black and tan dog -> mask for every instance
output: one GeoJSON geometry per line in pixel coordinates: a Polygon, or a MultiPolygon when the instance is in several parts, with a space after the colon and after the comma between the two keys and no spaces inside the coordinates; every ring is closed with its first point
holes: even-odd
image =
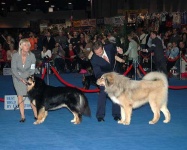
{"type": "Polygon", "coordinates": [[[37,119],[34,123],[34,124],[38,124],[43,123],[48,114],[48,110],[55,110],[64,107],[68,108],[73,114],[74,118],[75,119],[71,120],[74,124],[78,124],[80,123],[82,119],[82,115],[89,116],[91,116],[91,114],[87,98],[86,97],[83,92],[75,88],[67,87],[56,87],[48,85],[40,78],[35,76],[31,76],[27,78],[27,86],[28,96],[32,103],[36,106],[38,115],[37,114],[37,119]]]}
{"type": "Polygon", "coordinates": [[[86,89],[90,89],[91,84],[92,85],[97,87],[98,89],[99,87],[96,82],[97,80],[94,75],[87,75],[89,76],[84,76],[82,80],[83,88],[86,89]]]}

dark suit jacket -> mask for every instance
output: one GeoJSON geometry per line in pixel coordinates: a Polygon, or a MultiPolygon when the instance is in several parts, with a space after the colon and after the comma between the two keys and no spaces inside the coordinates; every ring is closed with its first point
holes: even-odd
{"type": "Polygon", "coordinates": [[[165,56],[164,55],[164,51],[161,39],[160,40],[157,36],[155,39],[152,39],[152,44],[150,48],[148,50],[149,52],[153,52],[154,54],[153,58],[155,62],[160,62],[161,61],[165,62],[166,60],[165,56]]]}
{"type": "Polygon", "coordinates": [[[105,45],[104,48],[107,55],[109,59],[110,63],[109,63],[101,57],[100,57],[95,54],[94,53],[91,59],[91,62],[95,76],[98,79],[99,78],[105,73],[111,72],[115,70],[115,56],[117,53],[117,51],[113,44],[107,44],[109,45],[105,45]]]}
{"type": "Polygon", "coordinates": [[[46,48],[50,50],[52,51],[52,50],[55,46],[55,41],[54,37],[51,36],[49,41],[48,41],[46,36],[43,40],[43,45],[48,47],[46,48]]]}

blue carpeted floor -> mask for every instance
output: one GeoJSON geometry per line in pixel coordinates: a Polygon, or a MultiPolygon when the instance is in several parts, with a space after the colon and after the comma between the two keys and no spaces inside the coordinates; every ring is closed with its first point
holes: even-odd
{"type": "MultiPolygon", "coordinates": [[[[111,100],[107,101],[105,122],[98,123],[95,117],[98,93],[86,93],[92,113],[92,118],[83,117],[83,122],[79,125],[74,125],[69,121],[74,117],[66,108],[55,111],[50,111],[47,118],[43,124],[37,125],[33,125],[34,120],[32,110],[25,110],[26,118],[26,123],[19,123],[20,115],[18,110],[15,111],[11,110],[4,110],[4,103],[0,102],[0,146],[1,150],[45,150],[102,150],[166,150],[187,150],[187,89],[184,90],[169,90],[169,102],[168,107],[171,113],[172,119],[169,124],[162,123],[163,119],[163,113],[158,123],[154,125],[149,125],[148,122],[152,117],[152,113],[148,104],[140,108],[133,111],[133,113],[131,125],[127,126],[117,124],[111,115],[111,100]]],[[[6,95],[16,95],[12,84],[12,80],[11,76],[0,76],[0,98],[2,98],[6,95]]],[[[81,75],[75,73],[73,74],[65,74],[61,75],[65,80],[77,86],[81,87],[81,75]]],[[[51,85],[58,86],[64,86],[54,75],[50,75],[49,79],[51,85]]],[[[170,79],[170,85],[187,85],[187,80],[170,79]]]]}

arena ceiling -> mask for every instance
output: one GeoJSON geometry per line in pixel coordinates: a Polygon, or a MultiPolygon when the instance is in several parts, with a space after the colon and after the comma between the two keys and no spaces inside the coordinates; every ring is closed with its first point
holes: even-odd
{"type": "Polygon", "coordinates": [[[1,11],[13,12],[20,11],[39,11],[48,12],[49,8],[53,8],[53,11],[57,11],[72,10],[88,10],[90,5],[90,0],[0,0],[0,7],[1,11]]]}

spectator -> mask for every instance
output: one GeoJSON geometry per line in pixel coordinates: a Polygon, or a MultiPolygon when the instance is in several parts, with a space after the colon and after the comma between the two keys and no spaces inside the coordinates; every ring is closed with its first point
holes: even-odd
{"type": "MultiPolygon", "coordinates": [[[[124,55],[128,55],[129,65],[133,64],[134,68],[135,69],[136,69],[137,73],[139,78],[143,78],[142,77],[140,73],[138,68],[135,68],[137,64],[138,66],[138,44],[133,38],[132,34],[129,34],[128,37],[129,43],[130,41],[128,49],[125,53],[124,55]]],[[[129,75],[134,76],[134,70],[132,71],[131,69],[131,74],[129,75]]]]}
{"type": "Polygon", "coordinates": [[[51,34],[49,30],[48,32],[47,30],[45,38],[43,40],[43,46],[46,46],[49,50],[53,51],[51,50],[55,47],[55,43],[56,43],[54,38],[51,34]]]}
{"type": "Polygon", "coordinates": [[[151,44],[149,49],[143,49],[144,52],[151,52],[153,56],[153,60],[157,71],[159,71],[165,73],[167,76],[167,68],[166,59],[164,55],[164,50],[162,41],[159,37],[158,39],[157,33],[156,31],[152,31],[150,35],[151,40],[151,44]]]}
{"type": "Polygon", "coordinates": [[[140,39],[139,37],[140,41],[140,45],[141,49],[146,49],[147,47],[147,39],[148,33],[147,35],[143,29],[140,31],[140,39]]]}
{"type": "Polygon", "coordinates": [[[7,61],[8,61],[6,65],[6,67],[10,67],[11,64],[10,63],[12,59],[13,54],[17,52],[17,50],[15,50],[14,45],[15,44],[11,44],[9,45],[10,49],[8,50],[7,51],[7,61]]]}
{"type": "Polygon", "coordinates": [[[41,53],[41,58],[45,61],[47,61],[51,59],[52,55],[51,50],[46,48],[48,47],[47,46],[43,46],[43,49],[41,53]]]}
{"type": "Polygon", "coordinates": [[[173,34],[170,39],[170,43],[174,43],[173,42],[177,43],[177,47],[179,43],[181,39],[181,38],[178,33],[178,30],[177,29],[173,29],[173,34]]]}
{"type": "Polygon", "coordinates": [[[69,43],[69,45],[67,49],[66,47],[65,53],[65,57],[66,59],[65,60],[67,65],[67,69],[71,72],[74,72],[76,70],[77,60],[76,61],[77,54],[73,46],[73,44],[69,43]]]}
{"type": "Polygon", "coordinates": [[[65,49],[67,45],[68,41],[67,36],[66,36],[64,31],[62,30],[60,30],[58,34],[59,35],[55,37],[56,44],[57,43],[59,43],[63,49],[65,49]]]}
{"type": "Polygon", "coordinates": [[[2,48],[2,44],[0,42],[0,70],[1,68],[1,71],[6,63],[7,58],[6,51],[2,48]]]}
{"type": "Polygon", "coordinates": [[[31,51],[38,49],[37,48],[37,42],[38,42],[37,38],[36,38],[34,33],[32,32],[29,33],[29,38],[28,39],[31,45],[31,49],[30,47],[31,51]]]}
{"type": "Polygon", "coordinates": [[[52,57],[54,64],[54,65],[59,73],[61,73],[65,71],[65,52],[62,47],[58,42],[56,42],[55,47],[52,51],[52,57]]]}
{"type": "Polygon", "coordinates": [[[6,51],[10,49],[10,46],[9,48],[10,44],[12,44],[13,43],[14,45],[14,38],[13,40],[12,36],[8,35],[6,38],[6,40],[3,45],[4,50],[6,50],[6,51]]]}
{"type": "MultiPolygon", "coordinates": [[[[187,54],[187,49],[185,43],[182,41],[180,41],[179,44],[179,51],[182,56],[185,56],[183,55],[187,54]]],[[[178,59],[172,69],[176,69],[176,71],[175,75],[178,75],[180,71],[180,59],[178,59]]]]}
{"type": "Polygon", "coordinates": [[[181,36],[182,40],[185,44],[186,46],[187,44],[187,31],[186,27],[183,27],[182,30],[182,35],[181,36]]]}

